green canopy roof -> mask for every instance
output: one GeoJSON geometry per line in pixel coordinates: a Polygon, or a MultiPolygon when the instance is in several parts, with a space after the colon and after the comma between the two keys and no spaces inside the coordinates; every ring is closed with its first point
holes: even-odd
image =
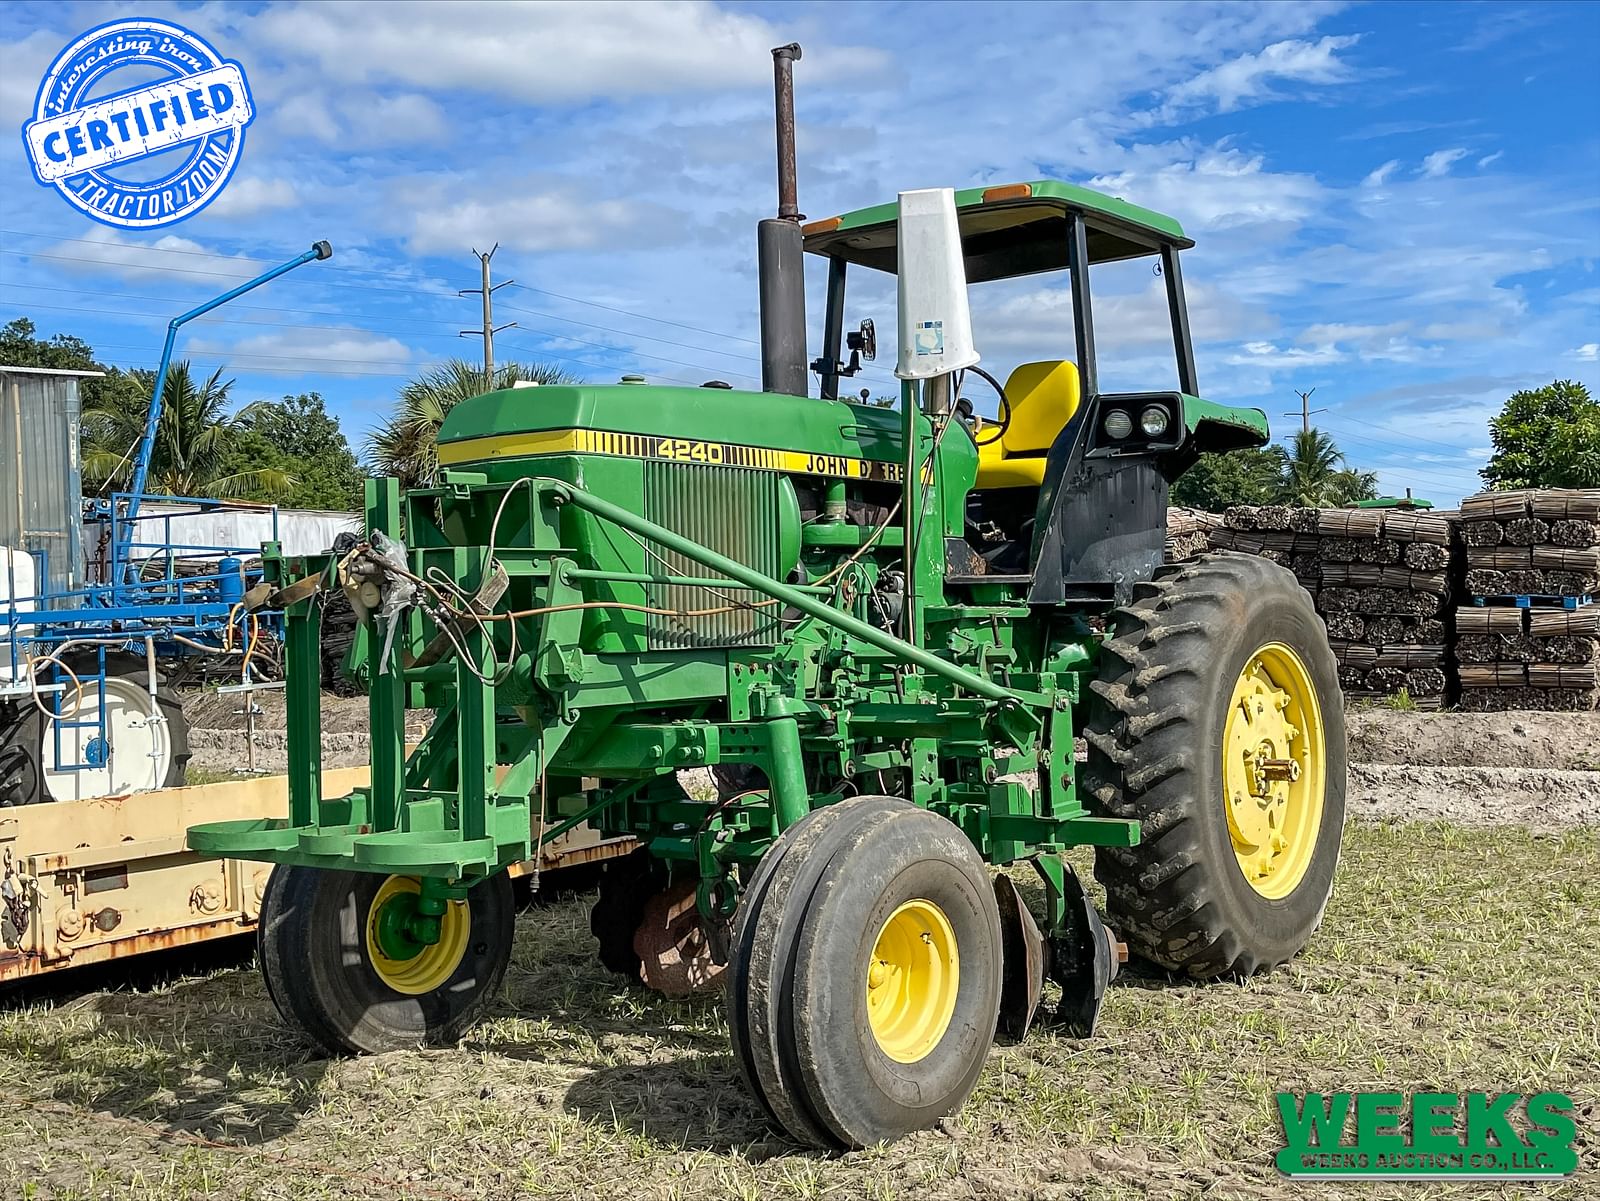
{"type": "MultiPolygon", "coordinates": [[[[1175,219],[1096,191],[1052,179],[1024,183],[957,190],[955,197],[970,283],[1066,268],[1067,215],[1073,211],[1084,216],[1091,264],[1156,254],[1166,244],[1182,250],[1193,245],[1175,219]]],[[[897,201],[854,211],[805,226],[805,250],[892,273],[896,270],[897,201]]]]}

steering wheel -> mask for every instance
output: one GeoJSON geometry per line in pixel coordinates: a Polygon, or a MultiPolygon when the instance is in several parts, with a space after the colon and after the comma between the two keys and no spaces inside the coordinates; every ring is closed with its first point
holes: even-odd
{"type": "MultiPolygon", "coordinates": [[[[975,374],[989,384],[999,397],[1000,411],[995,426],[996,432],[990,437],[980,439],[975,432],[974,437],[975,446],[983,446],[992,444],[1002,439],[1010,425],[1012,414],[1011,405],[1003,387],[993,375],[974,364],[963,371],[962,383],[967,372],[975,374]]],[[[984,432],[980,425],[978,432],[984,432]]]]}

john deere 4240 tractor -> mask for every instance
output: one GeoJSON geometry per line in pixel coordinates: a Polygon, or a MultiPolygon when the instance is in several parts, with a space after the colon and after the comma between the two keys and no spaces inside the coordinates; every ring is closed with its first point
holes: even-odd
{"type": "MultiPolygon", "coordinates": [[[[722,987],[735,1055],[750,1089],[789,1136],[820,1147],[864,1146],[930,1125],[964,1103],[998,1030],[1021,1036],[1051,978],[1062,988],[1052,1019],[1085,1036],[1124,955],[1199,979],[1272,969],[1302,949],[1328,901],[1344,817],[1344,728],[1335,670],[1322,622],[1288,570],[1260,558],[1223,554],[1163,565],[1167,486],[1202,452],[1263,445],[1264,416],[1199,398],[1179,259],[1191,242],[1172,218],[1060,181],[902,193],[899,201],[802,226],[794,203],[792,117],[780,121],[780,215],[760,227],[764,391],[618,384],[520,388],[487,393],[453,408],[440,431],[438,486],[402,492],[392,479],[368,482],[365,538],[320,557],[266,556],[272,602],[286,607],[290,811],[286,820],[218,823],[190,830],[195,850],[275,863],[259,932],[262,973],[282,1015],[332,1052],[377,1051],[455,1038],[493,999],[512,949],[511,866],[579,822],[639,840],[636,852],[608,868],[592,921],[604,965],[667,990],[722,987]],[[1178,389],[1109,395],[1098,390],[1091,281],[1098,265],[1137,257],[1158,263],[1168,298],[1178,389]],[[333,589],[346,592],[366,621],[353,669],[371,693],[372,782],[347,796],[322,796],[319,757],[319,613],[333,589]],[[966,304],[969,285],[1063,271],[1073,310],[1059,359],[1016,365],[1003,383],[978,367],[966,304]],[[897,276],[899,411],[838,400],[839,380],[874,349],[871,326],[845,336],[846,280],[862,270],[897,276]],[[827,302],[817,360],[806,351],[802,252],[827,262],[827,302]],[[1102,920],[1061,853],[1093,845],[1107,913],[1102,920]],[[1042,883],[1037,913],[993,866],[1031,862],[1042,883]],[[437,713],[420,746],[402,744],[409,708],[437,713]],[[973,416],[982,387],[997,392],[995,420],[973,416]]],[[[781,115],[798,48],[776,53],[781,115]]]]}

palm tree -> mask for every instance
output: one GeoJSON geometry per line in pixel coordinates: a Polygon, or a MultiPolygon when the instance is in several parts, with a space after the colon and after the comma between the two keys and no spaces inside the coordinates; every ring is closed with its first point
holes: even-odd
{"type": "Polygon", "coordinates": [[[436,447],[439,430],[449,411],[461,401],[493,390],[509,388],[518,380],[550,385],[577,382],[577,377],[560,368],[544,364],[497,363],[491,387],[486,388],[483,369],[462,359],[450,359],[440,366],[426,371],[401,389],[393,415],[376,430],[367,435],[365,448],[369,467],[374,475],[396,477],[405,488],[428,487],[435,482],[438,469],[436,447]]]}
{"type": "Polygon", "coordinates": [[[1347,505],[1357,501],[1375,499],[1378,495],[1378,477],[1376,472],[1346,468],[1335,474],[1332,484],[1332,498],[1330,503],[1338,506],[1347,505]]]}
{"type": "Polygon", "coordinates": [[[1307,507],[1317,507],[1326,503],[1333,475],[1340,469],[1344,459],[1331,436],[1317,429],[1305,429],[1296,434],[1287,447],[1279,448],[1280,464],[1280,502],[1307,507]]]}
{"type": "MultiPolygon", "coordinates": [[[[285,494],[295,483],[285,471],[269,468],[228,471],[228,453],[234,440],[249,428],[255,405],[230,413],[227,406],[234,380],[222,380],[220,367],[197,386],[188,360],[171,364],[163,392],[163,403],[146,484],[147,491],[158,494],[211,497],[272,496],[285,494]]],[[[155,372],[136,370],[130,373],[140,385],[102,406],[84,410],[82,476],[105,492],[130,485],[134,459],[147,422],[148,399],[155,386],[155,372]]]]}

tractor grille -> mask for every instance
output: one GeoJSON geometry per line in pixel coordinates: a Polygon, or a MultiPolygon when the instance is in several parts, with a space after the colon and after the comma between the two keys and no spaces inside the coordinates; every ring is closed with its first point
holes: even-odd
{"type": "MultiPolygon", "coordinates": [[[[644,463],[644,517],[738,562],[772,576],[778,572],[778,474],[755,469],[648,461],[644,463]]],[[[736,608],[730,612],[691,618],[650,615],[646,621],[652,649],[773,645],[778,639],[780,606],[771,604],[756,608],[736,608]]],[[[758,601],[766,598],[746,590],[711,590],[694,586],[649,585],[648,602],[652,608],[691,611],[726,607],[737,601],[758,601]]],[[[713,574],[686,557],[650,544],[660,559],[648,559],[646,571],[684,576],[708,576],[713,574]]]]}

